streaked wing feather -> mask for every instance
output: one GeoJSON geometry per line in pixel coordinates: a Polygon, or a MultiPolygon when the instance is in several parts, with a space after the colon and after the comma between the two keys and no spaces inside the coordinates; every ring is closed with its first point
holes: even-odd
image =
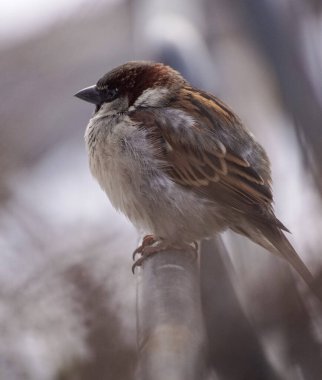
{"type": "Polygon", "coordinates": [[[187,186],[202,187],[211,185],[213,183],[219,182],[244,197],[249,202],[263,202],[268,204],[272,202],[272,197],[270,189],[264,182],[261,176],[249,166],[240,166],[235,163],[229,162],[223,157],[219,157],[214,154],[208,152],[204,152],[203,159],[198,159],[190,152],[184,152],[178,147],[173,147],[173,149],[169,154],[169,160],[173,169],[172,178],[181,184],[187,186]]]}
{"type": "MultiPolygon", "coordinates": [[[[238,154],[222,137],[222,129],[229,128],[231,134],[242,133],[237,129],[239,122],[233,113],[216,98],[211,95],[186,89],[182,95],[185,100],[178,102],[176,110],[172,108],[141,110],[135,111],[132,116],[138,122],[143,124],[145,128],[155,131],[154,133],[159,133],[164,142],[163,159],[167,161],[167,169],[169,174],[174,181],[184,186],[188,186],[197,191],[204,191],[211,200],[212,192],[206,190],[219,185],[236,194],[241,201],[249,204],[262,205],[269,208],[272,202],[272,195],[270,187],[270,179],[268,173],[259,173],[246,158],[238,154]]],[[[239,135],[239,139],[244,138],[246,144],[250,135],[239,135]]]]}

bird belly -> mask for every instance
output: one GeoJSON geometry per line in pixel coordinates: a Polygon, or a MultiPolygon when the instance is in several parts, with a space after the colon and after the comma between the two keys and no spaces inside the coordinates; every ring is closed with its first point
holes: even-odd
{"type": "Polygon", "coordinates": [[[114,207],[124,213],[139,230],[146,233],[152,233],[169,241],[182,241],[189,242],[213,235],[224,228],[224,222],[216,205],[205,200],[196,195],[190,190],[172,181],[162,168],[162,162],[156,159],[156,155],[146,136],[145,132],[134,127],[125,122],[121,122],[114,126],[110,132],[102,134],[102,130],[98,131],[95,147],[89,145],[89,138],[87,137],[90,165],[91,170],[102,188],[106,193],[114,207]]]}

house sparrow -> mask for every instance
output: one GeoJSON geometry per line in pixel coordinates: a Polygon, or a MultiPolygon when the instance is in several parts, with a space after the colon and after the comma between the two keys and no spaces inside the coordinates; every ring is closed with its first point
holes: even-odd
{"type": "Polygon", "coordinates": [[[270,164],[264,150],[229,107],[215,96],[191,86],[177,71],[161,63],[141,62],[129,62],[105,74],[95,85],[79,91],[75,96],[96,105],[95,113],[89,122],[85,135],[91,171],[115,208],[123,212],[137,228],[153,234],[145,239],[140,251],[143,255],[160,250],[166,246],[179,246],[208,238],[228,228],[247,237],[268,250],[286,259],[309,285],[313,279],[311,274],[283,233],[288,229],[273,215],[270,164]],[[150,245],[157,241],[157,246],[150,245]]]}

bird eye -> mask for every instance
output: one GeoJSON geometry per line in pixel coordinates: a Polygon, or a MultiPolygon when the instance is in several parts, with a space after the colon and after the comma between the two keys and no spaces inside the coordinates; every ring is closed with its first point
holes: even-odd
{"type": "Polygon", "coordinates": [[[100,89],[101,96],[104,102],[109,102],[115,99],[117,96],[119,92],[118,88],[106,88],[101,90],[100,89]]]}

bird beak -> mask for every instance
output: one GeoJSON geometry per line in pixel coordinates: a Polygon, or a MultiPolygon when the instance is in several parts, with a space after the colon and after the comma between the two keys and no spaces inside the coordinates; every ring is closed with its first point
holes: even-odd
{"type": "Polygon", "coordinates": [[[76,97],[88,102],[98,105],[102,104],[102,100],[99,92],[97,89],[96,85],[95,85],[88,87],[81,90],[74,95],[76,97]]]}

